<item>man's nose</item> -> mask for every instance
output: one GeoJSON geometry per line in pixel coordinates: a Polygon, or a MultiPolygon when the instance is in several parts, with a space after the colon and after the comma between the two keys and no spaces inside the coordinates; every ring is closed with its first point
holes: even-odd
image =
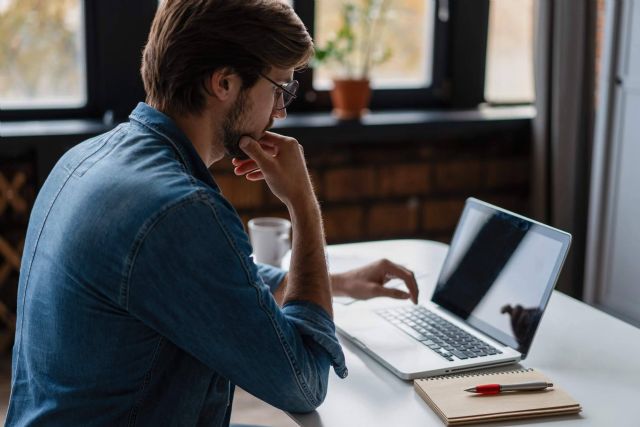
{"type": "Polygon", "coordinates": [[[272,117],[276,119],[282,119],[286,118],[287,115],[286,108],[282,109],[274,109],[273,114],[272,112],[272,117]]]}

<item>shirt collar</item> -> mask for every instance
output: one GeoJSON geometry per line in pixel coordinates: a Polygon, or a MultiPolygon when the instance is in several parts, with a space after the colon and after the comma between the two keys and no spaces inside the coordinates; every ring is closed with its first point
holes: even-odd
{"type": "Polygon", "coordinates": [[[171,144],[177,153],[180,160],[191,174],[207,183],[214,188],[218,188],[205,164],[200,157],[189,139],[170,117],[143,102],[139,102],[136,107],[129,116],[129,120],[137,122],[163,137],[168,142],[171,144]]]}

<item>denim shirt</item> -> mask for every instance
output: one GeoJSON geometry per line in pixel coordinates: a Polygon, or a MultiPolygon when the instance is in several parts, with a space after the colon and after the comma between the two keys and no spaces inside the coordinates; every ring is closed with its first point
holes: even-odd
{"type": "Polygon", "coordinates": [[[280,309],[271,294],[284,277],[283,271],[253,263],[250,243],[237,213],[222,194],[190,142],[170,118],[141,102],[130,115],[130,122],[72,148],[59,161],[40,190],[31,214],[22,261],[18,294],[17,328],[13,352],[12,389],[6,425],[87,426],[228,425],[234,384],[280,409],[296,412],[311,411],[321,404],[326,394],[330,364],[341,378],[347,375],[343,352],[336,338],[333,321],[323,309],[307,300],[290,302],[280,309]]]}

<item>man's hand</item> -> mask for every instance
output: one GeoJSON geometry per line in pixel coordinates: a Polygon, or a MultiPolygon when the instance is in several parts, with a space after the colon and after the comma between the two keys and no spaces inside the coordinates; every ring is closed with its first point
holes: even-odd
{"type": "Polygon", "coordinates": [[[386,259],[383,259],[362,267],[339,274],[331,275],[332,289],[334,295],[349,296],[358,299],[368,299],[383,296],[400,299],[406,299],[410,298],[415,305],[418,300],[418,287],[414,274],[409,270],[386,259]],[[400,279],[404,281],[410,293],[397,289],[384,287],[385,283],[394,278],[400,279]]]}
{"type": "MultiPolygon", "coordinates": [[[[250,158],[234,158],[232,160],[232,164],[234,167],[234,173],[239,176],[245,176],[246,179],[250,181],[257,181],[264,180],[264,175],[257,165],[256,161],[250,158]]],[[[274,157],[277,153],[276,148],[271,144],[265,143],[261,143],[261,141],[257,141],[265,153],[274,157]]]]}
{"type": "Polygon", "coordinates": [[[250,180],[264,179],[272,192],[286,205],[290,215],[293,229],[292,250],[290,268],[287,283],[282,300],[284,305],[289,301],[310,301],[322,307],[332,317],[331,285],[326,263],[324,248],[325,244],[321,213],[310,180],[301,146],[295,139],[269,132],[264,135],[259,142],[247,136],[242,137],[239,144],[241,149],[250,157],[250,161],[234,161],[236,175],[244,175],[250,180]]]}
{"type": "Polygon", "coordinates": [[[270,132],[266,132],[259,142],[248,136],[243,136],[240,141],[240,147],[250,158],[246,160],[233,159],[234,171],[238,175],[245,175],[246,179],[256,181],[264,179],[272,192],[289,207],[305,199],[315,200],[313,191],[307,170],[302,147],[295,139],[270,132]]]}

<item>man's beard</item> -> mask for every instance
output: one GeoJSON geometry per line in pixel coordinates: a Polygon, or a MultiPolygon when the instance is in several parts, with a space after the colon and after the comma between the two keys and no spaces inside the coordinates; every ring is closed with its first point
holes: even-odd
{"type": "MultiPolygon", "coordinates": [[[[233,106],[231,108],[222,124],[222,140],[226,156],[242,159],[247,159],[248,157],[244,151],[239,146],[239,141],[242,136],[246,135],[253,138],[253,136],[241,130],[242,123],[244,119],[244,113],[247,108],[247,97],[245,93],[241,92],[233,106]]],[[[272,127],[273,123],[273,118],[271,118],[263,131],[263,133],[272,127]]]]}
{"type": "Polygon", "coordinates": [[[246,94],[241,92],[225,118],[222,125],[222,140],[226,155],[229,157],[243,158],[247,158],[247,155],[239,148],[239,140],[244,134],[240,128],[243,114],[246,106],[246,94]]]}

